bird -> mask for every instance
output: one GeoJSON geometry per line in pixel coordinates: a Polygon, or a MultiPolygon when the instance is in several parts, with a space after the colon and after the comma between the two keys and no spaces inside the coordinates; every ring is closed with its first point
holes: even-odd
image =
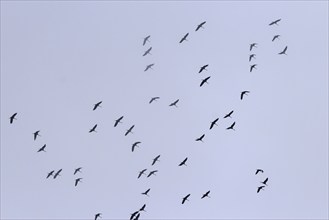
{"type": "Polygon", "coordinates": [[[287,55],[286,52],[288,47],[286,46],[283,51],[282,51],[279,53],[277,54],[282,55],[283,54],[287,55]]]}
{"type": "Polygon", "coordinates": [[[89,133],[94,132],[98,132],[96,130],[97,124],[95,124],[92,129],[89,130],[89,133]]]}
{"type": "Polygon", "coordinates": [[[216,119],[215,120],[211,122],[210,129],[211,130],[215,124],[217,126],[216,122],[220,119],[218,118],[216,119]]]}
{"type": "Polygon", "coordinates": [[[138,147],[138,143],[139,144],[142,142],[138,141],[136,142],[132,145],[132,153],[134,151],[135,147],[138,147]]]}
{"type": "Polygon", "coordinates": [[[178,42],[181,43],[184,41],[187,41],[187,36],[190,34],[188,33],[186,34],[185,34],[183,38],[178,42]]]}
{"type": "Polygon", "coordinates": [[[265,190],[263,188],[266,186],[260,186],[259,188],[258,186],[257,193],[261,192],[259,191],[261,190],[265,190]]]}
{"type": "Polygon", "coordinates": [[[120,121],[122,120],[124,116],[122,116],[116,120],[115,121],[114,127],[116,127],[119,123],[123,123],[120,121]]]}
{"type": "Polygon", "coordinates": [[[200,138],[195,139],[195,141],[199,141],[203,142],[203,138],[205,137],[205,134],[204,134],[199,137],[200,138]]]}
{"type": "Polygon", "coordinates": [[[160,99],[160,97],[152,97],[150,101],[149,102],[150,105],[152,102],[158,100],[156,99],[160,99]]]}
{"type": "Polygon", "coordinates": [[[249,63],[253,57],[255,59],[256,54],[252,54],[250,55],[249,56],[249,63]]]}
{"type": "Polygon", "coordinates": [[[196,31],[197,31],[201,28],[205,28],[202,26],[207,22],[205,21],[201,23],[200,23],[195,30],[196,31]]]}
{"type": "Polygon", "coordinates": [[[268,178],[266,178],[262,183],[261,181],[262,184],[267,185],[268,178]]]}
{"type": "Polygon", "coordinates": [[[139,211],[135,211],[137,212],[132,213],[130,219],[131,220],[133,220],[136,215],[139,214],[139,211]]]}
{"type": "Polygon", "coordinates": [[[261,169],[257,169],[255,175],[257,175],[260,171],[261,173],[265,172],[261,169]]]}
{"type": "Polygon", "coordinates": [[[48,173],[46,178],[48,179],[51,175],[52,176],[55,171],[56,170],[52,170],[52,171],[48,173]]]}
{"type": "Polygon", "coordinates": [[[62,170],[61,168],[60,170],[58,170],[55,174],[53,178],[55,179],[58,175],[59,176],[62,170]]]}
{"type": "Polygon", "coordinates": [[[39,134],[40,130],[37,131],[33,133],[34,137],[34,140],[36,140],[37,136],[42,136],[40,135],[39,134]]]}
{"type": "Polygon", "coordinates": [[[280,19],[278,19],[274,21],[269,24],[269,26],[274,25],[274,24],[278,25],[278,22],[282,20],[280,19]]]}
{"type": "Polygon", "coordinates": [[[177,104],[179,100],[178,98],[177,100],[170,104],[169,106],[173,106],[177,107],[177,104]]]}
{"type": "Polygon", "coordinates": [[[242,91],[240,97],[241,101],[243,99],[244,95],[248,95],[246,94],[250,93],[250,91],[242,91]]]}
{"type": "Polygon", "coordinates": [[[78,178],[76,179],[75,180],[75,185],[76,187],[78,183],[83,181],[81,181],[82,179],[83,178],[78,178]]]}
{"type": "Polygon", "coordinates": [[[153,166],[158,160],[159,162],[160,155],[158,155],[158,156],[154,158],[151,165],[153,166]]]}
{"type": "Polygon", "coordinates": [[[145,211],[146,204],[145,204],[138,210],[141,211],[145,211]]]}
{"type": "Polygon", "coordinates": [[[149,38],[152,36],[149,35],[143,39],[143,46],[147,43],[145,42],[149,42],[149,38]]]}
{"type": "Polygon", "coordinates": [[[146,190],[146,191],[140,194],[144,195],[149,196],[148,194],[150,190],[150,188],[146,190]]]}
{"type": "Polygon", "coordinates": [[[201,84],[200,82],[200,86],[201,88],[204,83],[209,83],[207,82],[210,78],[210,76],[209,76],[202,80],[201,84]]]}
{"type": "Polygon", "coordinates": [[[74,172],[74,176],[77,172],[81,172],[82,167],[78,167],[80,168],[76,168],[74,172]]]}
{"type": "Polygon", "coordinates": [[[234,130],[235,122],[233,122],[233,124],[227,128],[225,129],[230,130],[230,129],[234,130]]]}
{"type": "Polygon", "coordinates": [[[186,201],[190,201],[188,199],[190,196],[190,194],[186,195],[182,200],[182,204],[186,203],[184,202],[186,201]]]}
{"type": "Polygon", "coordinates": [[[150,69],[152,69],[152,67],[156,64],[153,63],[148,65],[147,65],[144,71],[144,72],[150,69]]]}
{"type": "Polygon", "coordinates": [[[279,39],[280,35],[275,35],[272,40],[272,43],[275,39],[279,39]]]}
{"type": "Polygon", "coordinates": [[[135,125],[133,125],[126,131],[125,135],[126,137],[129,133],[133,133],[132,130],[133,129],[135,125]]]}
{"type": "Polygon", "coordinates": [[[200,73],[204,70],[208,71],[207,70],[206,68],[210,65],[208,64],[206,65],[205,65],[201,67],[200,68],[199,73],[200,73]]]}
{"type": "Polygon", "coordinates": [[[143,170],[139,172],[138,178],[142,177],[140,176],[144,174],[144,172],[148,169],[143,169],[143,170]]]}
{"type": "Polygon", "coordinates": [[[256,69],[257,64],[254,64],[250,66],[250,71],[251,73],[253,69],[256,69]]]}
{"type": "Polygon", "coordinates": [[[46,144],[45,144],[36,152],[41,152],[42,151],[46,152],[45,149],[46,148],[46,144]]]}
{"type": "Polygon", "coordinates": [[[154,170],[150,172],[147,177],[150,177],[152,175],[157,175],[154,173],[158,172],[158,170],[154,170]]]}
{"type": "Polygon", "coordinates": [[[250,51],[255,47],[256,48],[257,47],[257,43],[253,43],[251,44],[250,45],[250,51]]]}
{"type": "Polygon", "coordinates": [[[149,49],[144,52],[143,56],[146,56],[148,54],[152,54],[149,52],[153,49],[152,48],[151,46],[149,49]]]}
{"type": "Polygon", "coordinates": [[[224,116],[224,118],[226,118],[230,117],[231,119],[231,116],[234,111],[232,110],[231,112],[224,116]]]}
{"type": "Polygon", "coordinates": [[[178,166],[179,166],[185,165],[186,167],[186,162],[188,159],[188,157],[186,157],[178,166]]]}
{"type": "Polygon", "coordinates": [[[97,220],[97,218],[101,218],[102,213],[99,213],[95,214],[95,219],[93,220],[97,220]]]}
{"type": "Polygon", "coordinates": [[[210,197],[209,198],[211,197],[209,196],[210,190],[208,191],[204,194],[203,195],[201,198],[202,199],[206,197],[210,197]]]}
{"type": "Polygon", "coordinates": [[[99,105],[103,102],[101,101],[97,103],[96,103],[93,108],[93,112],[95,110],[99,107],[102,107],[99,105]]]}
{"type": "Polygon", "coordinates": [[[18,114],[16,113],[14,113],[10,118],[10,124],[12,124],[14,120],[18,120],[14,117],[18,114]]]}

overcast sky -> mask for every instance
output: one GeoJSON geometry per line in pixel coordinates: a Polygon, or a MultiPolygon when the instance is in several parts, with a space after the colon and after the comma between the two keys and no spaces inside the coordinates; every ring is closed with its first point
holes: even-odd
{"type": "Polygon", "coordinates": [[[141,213],[141,219],[328,219],[328,1],[233,1],[184,2],[168,1],[155,2],[83,1],[1,1],[1,219],[93,219],[95,213],[103,213],[103,219],[126,219],[145,204],[147,212],[141,213]],[[136,178],[141,169],[158,170],[157,176],[136,178]],[[63,169],[60,177],[46,179],[48,171],[63,169]],[[262,181],[268,177],[268,184],[261,193],[256,192],[262,181]],[[210,122],[219,117],[218,125],[209,131],[210,122]],[[140,140],[139,148],[131,153],[131,144],[140,140]],[[241,102],[239,93],[245,90],[251,91],[241,102]],[[102,107],[92,112],[94,104],[103,100],[102,107]],[[152,159],[160,154],[160,161],[151,167],[152,159]],[[41,136],[34,142],[32,133],[38,130],[41,136]],[[143,47],[143,38],[151,34],[150,41],[143,47]],[[209,76],[209,83],[200,87],[201,80],[209,76]],[[16,120],[11,125],[8,118],[16,112],[16,120]],[[114,121],[124,115],[122,122],[114,128],[114,121]],[[195,27],[205,20],[205,26],[196,32],[195,27]],[[182,198],[191,193],[189,201],[182,205],[182,198]],[[198,73],[200,67],[208,63],[207,71],[198,73]],[[74,179],[82,177],[82,182],[75,188],[74,179]],[[180,44],[179,40],[188,32],[188,40],[180,44]],[[74,169],[81,166],[83,171],[73,176],[74,169]],[[97,123],[97,133],[87,132],[97,123]],[[187,156],[187,166],[177,166],[187,156]],[[278,25],[268,26],[275,19],[281,19],[278,25]],[[153,63],[153,69],[144,72],[146,65],[153,63]],[[134,124],[133,134],[123,135],[134,124]],[[36,152],[45,143],[47,152],[36,152]],[[254,42],[259,44],[250,52],[249,45],[254,42]],[[153,96],[161,97],[156,102],[148,103],[153,96]],[[205,133],[203,143],[194,140],[205,133]],[[149,197],[140,194],[151,187],[149,197]],[[249,73],[250,64],[257,64],[256,69],[249,73]],[[277,55],[287,46],[287,55],[277,55]],[[141,56],[151,46],[151,55],[141,56]],[[249,62],[250,53],[256,54],[256,59],[249,62]],[[233,109],[232,118],[222,118],[233,109]],[[235,121],[235,130],[225,130],[235,121]],[[200,199],[210,189],[210,198],[200,199]],[[177,107],[168,107],[177,98],[177,107]],[[265,173],[255,174],[257,168],[263,169],[265,173]],[[272,43],[272,36],[281,35],[272,43]]]}

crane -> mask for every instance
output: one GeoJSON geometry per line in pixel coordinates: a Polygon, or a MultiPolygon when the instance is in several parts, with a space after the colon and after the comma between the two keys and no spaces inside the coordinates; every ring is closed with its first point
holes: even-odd
{"type": "Polygon", "coordinates": [[[205,137],[205,134],[202,135],[198,138],[194,141],[199,141],[203,142],[203,138],[205,137]]]}
{"type": "Polygon", "coordinates": [[[267,185],[268,179],[267,177],[262,183],[261,181],[262,184],[267,185]]]}
{"type": "Polygon", "coordinates": [[[149,49],[144,52],[143,56],[145,56],[152,53],[149,52],[153,49],[152,48],[151,46],[149,49]]]}
{"type": "Polygon", "coordinates": [[[235,123],[234,121],[233,124],[227,128],[226,129],[228,130],[233,129],[231,130],[236,130],[234,129],[235,123]]]}
{"type": "Polygon", "coordinates": [[[149,37],[150,39],[151,35],[146,36],[143,40],[143,46],[147,43],[145,42],[149,42],[149,37]]]}
{"type": "Polygon", "coordinates": [[[251,73],[253,69],[256,69],[257,64],[254,64],[250,66],[250,71],[251,73]]]}
{"type": "Polygon", "coordinates": [[[41,152],[42,151],[46,152],[45,149],[46,148],[46,144],[45,144],[36,152],[41,152]]]}
{"type": "Polygon", "coordinates": [[[12,124],[14,120],[18,120],[14,117],[16,117],[17,113],[14,113],[10,118],[10,124],[12,124]]]}
{"type": "Polygon", "coordinates": [[[56,170],[52,170],[52,171],[48,173],[46,178],[48,179],[51,175],[52,176],[55,171],[56,170]]]}
{"type": "Polygon", "coordinates": [[[122,116],[116,120],[115,121],[114,127],[116,127],[119,123],[123,123],[120,121],[122,120],[124,116],[122,116]]]}
{"type": "Polygon", "coordinates": [[[135,125],[133,125],[126,131],[125,135],[126,137],[129,133],[133,133],[132,130],[133,129],[135,125]]]}
{"type": "Polygon", "coordinates": [[[257,48],[257,43],[253,43],[251,44],[250,45],[250,52],[254,47],[257,48]]]}
{"type": "Polygon", "coordinates": [[[278,25],[278,22],[282,20],[280,19],[278,19],[274,21],[269,24],[269,26],[273,25],[275,25],[273,24],[278,25]]]}
{"type": "Polygon", "coordinates": [[[134,151],[135,147],[140,147],[137,145],[141,143],[142,142],[138,141],[136,142],[132,145],[132,153],[134,151]]]}
{"type": "Polygon", "coordinates": [[[250,93],[250,91],[242,91],[240,97],[241,101],[243,99],[244,95],[248,95],[246,94],[250,93]]]}
{"type": "Polygon", "coordinates": [[[160,155],[156,156],[153,160],[151,165],[153,166],[158,160],[159,162],[160,155]]]}
{"type": "Polygon", "coordinates": [[[100,102],[96,103],[93,108],[93,111],[97,109],[97,108],[102,106],[100,106],[102,102],[101,100],[100,102]]]}
{"type": "Polygon", "coordinates": [[[95,219],[93,220],[97,220],[97,218],[101,218],[102,213],[99,213],[95,214],[95,219]]]}
{"type": "Polygon", "coordinates": [[[190,196],[190,194],[186,195],[184,198],[183,196],[182,203],[183,205],[185,202],[186,201],[190,201],[188,199],[190,196]]]}
{"type": "Polygon", "coordinates": [[[224,118],[226,118],[230,117],[231,119],[231,116],[234,111],[232,110],[231,112],[224,116],[224,118]]]}
{"type": "Polygon", "coordinates": [[[265,172],[261,169],[257,169],[255,175],[257,175],[260,171],[261,173],[265,172]]]}
{"type": "Polygon", "coordinates": [[[78,183],[83,181],[80,181],[84,178],[78,178],[76,179],[75,180],[75,185],[76,187],[78,183]]]}
{"type": "Polygon", "coordinates": [[[150,69],[152,69],[152,67],[156,64],[153,63],[148,65],[147,65],[144,71],[144,72],[150,69]]]}
{"type": "Polygon", "coordinates": [[[249,63],[252,59],[253,57],[255,60],[256,54],[252,54],[250,55],[249,56],[249,63]]]}
{"type": "Polygon", "coordinates": [[[177,100],[170,104],[169,106],[173,106],[177,107],[177,104],[179,100],[178,98],[177,100]]]}
{"type": "Polygon", "coordinates": [[[263,188],[266,186],[260,186],[259,188],[258,186],[257,193],[261,192],[259,191],[261,190],[265,190],[263,188]]]}
{"type": "Polygon", "coordinates": [[[187,157],[177,166],[182,166],[183,165],[187,166],[186,163],[186,162],[188,159],[188,157],[187,157]]]}
{"type": "Polygon", "coordinates": [[[159,97],[152,97],[150,101],[149,102],[150,105],[152,102],[157,100],[161,98],[159,97]]]}
{"type": "Polygon", "coordinates": [[[279,39],[280,35],[276,35],[272,38],[272,42],[277,39],[279,39]]]}
{"type": "Polygon", "coordinates": [[[208,82],[207,82],[210,78],[210,76],[209,76],[202,80],[201,84],[200,82],[200,86],[201,88],[203,84],[206,83],[208,84],[208,82]]]}
{"type": "Polygon", "coordinates": [[[147,177],[149,177],[153,175],[157,175],[154,173],[158,172],[158,170],[154,170],[150,172],[147,177]]]}
{"type": "Polygon", "coordinates": [[[146,204],[145,204],[138,210],[141,211],[145,211],[146,204]]]}
{"type": "Polygon", "coordinates": [[[61,168],[60,170],[58,170],[55,174],[53,178],[56,179],[57,176],[59,176],[62,170],[61,168]]]}
{"type": "Polygon", "coordinates": [[[89,130],[89,133],[94,132],[98,132],[96,130],[97,124],[95,124],[92,129],[89,130]]]}
{"type": "Polygon", "coordinates": [[[214,125],[218,126],[216,123],[218,122],[219,118],[216,118],[215,120],[211,122],[210,129],[211,130],[212,129],[214,125]]]}
{"type": "Polygon", "coordinates": [[[148,194],[150,190],[150,188],[146,190],[146,191],[140,194],[144,195],[149,196],[148,194]]]}
{"type": "Polygon", "coordinates": [[[200,73],[204,70],[208,71],[207,70],[206,68],[210,65],[208,64],[207,64],[201,67],[200,68],[199,73],[200,73]]]}
{"type": "Polygon", "coordinates": [[[40,133],[40,130],[37,131],[33,133],[34,137],[34,140],[36,140],[37,136],[42,136],[38,133],[40,133]]]}
{"type": "Polygon", "coordinates": [[[281,55],[283,54],[287,55],[286,52],[288,47],[287,46],[283,49],[284,50],[277,54],[281,55]]]}
{"type": "Polygon", "coordinates": [[[203,195],[201,198],[202,199],[206,197],[210,197],[209,198],[211,197],[209,196],[210,190],[208,191],[204,194],[203,195]]]}
{"type": "Polygon", "coordinates": [[[202,26],[207,22],[205,21],[201,23],[200,23],[195,30],[196,31],[197,31],[201,28],[205,28],[202,26]]]}
{"type": "Polygon", "coordinates": [[[78,167],[80,168],[76,168],[74,172],[74,176],[77,172],[81,172],[82,167],[78,167]]]}
{"type": "Polygon", "coordinates": [[[143,170],[139,172],[138,178],[142,177],[140,176],[144,174],[144,172],[148,169],[143,169],[143,170]]]}
{"type": "Polygon", "coordinates": [[[187,41],[187,38],[189,34],[188,32],[187,34],[185,34],[183,38],[178,42],[181,43],[184,41],[187,41]]]}

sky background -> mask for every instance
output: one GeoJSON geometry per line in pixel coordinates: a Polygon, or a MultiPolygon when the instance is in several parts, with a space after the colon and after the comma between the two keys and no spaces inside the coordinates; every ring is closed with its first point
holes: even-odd
{"type": "Polygon", "coordinates": [[[328,219],[328,1],[233,1],[193,1],[189,2],[165,1],[155,2],[119,1],[1,1],[1,219],[93,219],[96,212],[103,212],[103,219],[127,219],[145,203],[147,212],[141,214],[141,219],[328,219]],[[156,176],[137,178],[138,172],[143,169],[159,170],[156,176]],[[256,59],[249,63],[249,44],[257,41],[258,45],[252,52],[256,54],[256,59]],[[47,172],[63,169],[61,177],[46,179],[47,172]],[[255,192],[267,176],[269,184],[259,194],[255,192]],[[209,131],[210,121],[220,117],[218,126],[209,131]],[[131,153],[131,144],[141,140],[140,147],[131,153]],[[248,89],[251,93],[241,101],[239,93],[248,89]],[[92,111],[93,104],[103,100],[102,108],[92,111]],[[17,118],[13,124],[9,124],[9,117],[17,111],[17,118]],[[197,25],[204,21],[208,22],[198,32],[194,31],[197,25]],[[209,75],[209,83],[200,88],[199,83],[209,75]],[[179,40],[189,31],[188,41],[178,44],[179,40]],[[134,133],[124,136],[127,129],[135,124],[134,133]],[[114,121],[124,115],[123,122],[114,128],[114,121]],[[155,62],[154,69],[144,72],[145,66],[155,62]],[[150,97],[160,96],[157,102],[148,105],[150,97]],[[160,161],[151,167],[152,159],[160,154],[160,161]],[[280,18],[279,26],[268,26],[270,22],[280,18]],[[147,35],[151,35],[150,42],[143,46],[142,41],[147,35]],[[177,167],[185,157],[189,158],[185,167],[177,167]],[[199,74],[199,67],[209,63],[207,70],[199,74]],[[177,109],[167,105],[179,98],[177,109]],[[82,176],[82,182],[75,188],[74,179],[82,176]],[[38,130],[41,135],[35,142],[32,133],[38,130]],[[255,62],[258,68],[250,73],[248,68],[255,62]],[[211,198],[199,199],[209,189],[211,198]],[[182,198],[191,193],[189,200],[182,206],[182,198]],[[47,152],[36,153],[38,149],[45,144],[47,152]],[[74,168],[83,167],[82,172],[74,176],[74,168]],[[194,141],[205,133],[204,143],[194,141]],[[256,168],[264,169],[264,174],[255,175],[256,168]],[[277,55],[288,45],[287,55],[277,55]],[[225,129],[235,121],[235,131],[225,129]],[[97,123],[97,133],[87,133],[97,123]],[[140,195],[150,187],[150,197],[140,195]],[[152,45],[151,55],[141,56],[152,45]],[[277,34],[281,35],[279,40],[272,42],[272,37],[277,34]],[[222,118],[233,109],[232,118],[222,118]]]}

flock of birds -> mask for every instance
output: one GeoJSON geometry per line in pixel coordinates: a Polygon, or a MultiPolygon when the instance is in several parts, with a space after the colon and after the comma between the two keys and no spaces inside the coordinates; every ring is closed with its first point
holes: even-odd
{"type": "MultiPolygon", "coordinates": [[[[138,220],[140,216],[141,212],[145,211],[146,205],[145,203],[142,207],[132,213],[129,220],[138,220]]],[[[62,173],[62,169],[56,170],[58,171],[53,170],[49,172],[46,176],[47,179],[52,176],[54,180],[62,173]]],[[[257,193],[264,189],[265,186],[267,186],[268,176],[264,181],[260,182],[264,185],[257,187],[257,193]]],[[[210,123],[209,131],[219,124],[217,124],[220,118],[219,117],[215,119],[210,123]]],[[[116,127],[123,121],[124,115],[114,121],[114,127],[116,127]]],[[[134,152],[137,146],[138,148],[141,141],[135,141],[131,147],[131,151],[134,152]]],[[[124,134],[126,136],[133,132],[135,125],[133,125],[128,128],[124,134]]],[[[205,21],[196,26],[195,32],[199,31],[207,23],[205,21]]],[[[142,176],[146,174],[147,169],[143,169],[137,174],[137,179],[141,178],[142,176]]],[[[179,41],[180,44],[188,40],[189,33],[186,33],[179,41]]],[[[83,177],[79,177],[74,179],[74,185],[77,187],[80,182],[82,182],[83,177]]],[[[187,166],[188,157],[187,157],[177,165],[180,167],[183,166],[187,166]]],[[[157,155],[152,161],[151,165],[152,167],[158,162],[161,155],[157,155]]],[[[147,178],[157,174],[158,170],[153,169],[147,174],[147,178]]],[[[82,173],[82,167],[77,167],[73,172],[73,176],[77,175],[78,173],[82,173]]],[[[181,204],[185,204],[186,200],[187,202],[191,195],[192,194],[188,194],[182,198],[181,204]]],[[[209,76],[201,80],[200,87],[207,83],[211,76],[209,76]]],[[[206,198],[210,198],[210,189],[199,198],[203,199],[206,198]]],[[[150,40],[151,35],[149,35],[143,39],[143,46],[145,46],[150,40]]],[[[248,95],[251,91],[242,91],[240,95],[240,99],[243,100],[244,96],[248,95]]],[[[17,112],[10,117],[10,125],[17,119],[17,112]]],[[[201,66],[198,72],[199,73],[206,71],[209,64],[201,66]]],[[[97,102],[92,109],[94,111],[101,107],[102,101],[97,102]]],[[[33,133],[33,138],[35,142],[40,135],[40,130],[33,133]]],[[[223,117],[223,119],[232,118],[232,114],[235,112],[232,110],[223,117]]],[[[178,107],[177,105],[180,99],[178,99],[169,104],[169,108],[173,106],[178,107]]],[[[194,140],[197,141],[203,142],[206,134],[202,134],[202,135],[194,140]]],[[[236,123],[235,120],[231,125],[226,128],[226,130],[235,130],[234,127],[236,123]]],[[[151,54],[152,46],[143,53],[143,57],[144,56],[151,54]]],[[[93,133],[96,132],[97,124],[95,124],[90,130],[89,128],[89,133],[93,133]]],[[[277,19],[269,24],[270,26],[274,25],[278,25],[281,19],[277,19]]],[[[46,143],[36,152],[46,152],[46,143]]],[[[144,71],[147,71],[152,68],[155,64],[154,63],[147,65],[144,71]]],[[[146,190],[140,194],[145,196],[149,196],[150,188],[146,190]]],[[[256,54],[249,54],[249,62],[256,58],[256,54]]],[[[161,98],[159,97],[152,97],[149,102],[150,104],[161,98]]],[[[251,43],[250,46],[250,51],[257,47],[257,43],[251,43]]],[[[287,45],[282,51],[277,54],[281,55],[286,54],[287,49],[287,45]]],[[[257,64],[252,64],[250,67],[250,73],[256,68],[257,64]]],[[[97,213],[94,217],[95,220],[102,217],[102,213],[97,213]]],[[[272,40],[272,42],[279,39],[280,35],[275,35],[272,40]]],[[[265,172],[261,169],[257,169],[255,175],[265,172]]]]}

